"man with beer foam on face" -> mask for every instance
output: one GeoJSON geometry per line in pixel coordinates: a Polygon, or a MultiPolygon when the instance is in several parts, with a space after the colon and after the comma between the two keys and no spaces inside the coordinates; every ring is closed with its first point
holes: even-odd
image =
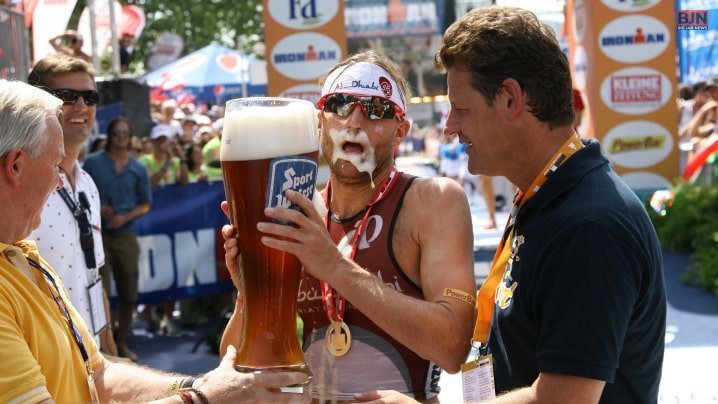
{"type": "MultiPolygon", "coordinates": [[[[444,178],[418,178],[397,171],[392,151],[405,138],[410,126],[405,118],[407,86],[395,65],[380,53],[368,51],[350,57],[331,70],[322,82],[322,97],[317,104],[321,150],[330,167],[330,178],[318,210],[306,196],[287,191],[284,195],[302,211],[277,207],[265,210],[265,214],[274,221],[258,223],[264,245],[294,254],[303,266],[297,309],[304,325],[301,337],[305,356],[314,376],[310,386],[313,397],[322,400],[369,400],[377,394],[373,390],[397,390],[420,400],[433,400],[437,394],[440,368],[455,373],[468,353],[473,322],[475,287],[474,280],[471,217],[466,197],[457,182],[444,178]]],[[[224,226],[227,269],[236,275],[238,248],[234,227],[224,226]]],[[[223,338],[222,349],[240,342],[242,296],[223,338]]]]}

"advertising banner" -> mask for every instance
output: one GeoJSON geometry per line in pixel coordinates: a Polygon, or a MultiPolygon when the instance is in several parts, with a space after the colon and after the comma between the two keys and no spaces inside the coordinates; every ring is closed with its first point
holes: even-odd
{"type": "Polygon", "coordinates": [[[269,96],[278,96],[304,99],[316,103],[319,97],[318,79],[332,67],[345,58],[347,53],[344,22],[344,0],[264,0],[265,40],[266,47],[268,83],[267,92],[269,96]]]}
{"type": "Polygon", "coordinates": [[[415,35],[428,35],[441,34],[444,23],[445,0],[346,0],[346,22],[347,38],[368,38],[415,35]]]}
{"type": "MultiPolygon", "coordinates": [[[[347,0],[345,7],[347,38],[349,55],[368,49],[380,50],[389,55],[400,67],[403,75],[408,81],[412,96],[434,96],[446,94],[446,77],[434,69],[434,56],[438,51],[446,22],[446,0],[347,0]]],[[[410,115],[415,119],[419,119],[410,109],[410,115]]]]}
{"type": "MultiPolygon", "coordinates": [[[[67,25],[77,0],[38,0],[27,12],[32,12],[32,24],[33,48],[32,46],[33,63],[41,59],[50,54],[55,52],[48,40],[62,34],[66,31],[67,25]]],[[[84,42],[89,42],[89,35],[84,42]]]]}
{"type": "Polygon", "coordinates": [[[718,77],[718,0],[676,0],[677,33],[677,45],[679,58],[680,74],[680,83],[693,84],[718,77]]]}
{"type": "Polygon", "coordinates": [[[579,133],[584,136],[597,138],[601,143],[603,152],[611,161],[622,178],[640,195],[659,188],[665,188],[678,176],[677,111],[675,103],[676,89],[676,72],[675,55],[676,27],[673,2],[666,0],[648,0],[637,2],[626,2],[618,0],[589,1],[585,0],[568,0],[566,30],[574,87],[581,92],[586,108],[579,133]]]}
{"type": "Polygon", "coordinates": [[[170,300],[198,297],[231,291],[234,289],[224,264],[223,238],[220,233],[221,226],[229,222],[218,205],[224,198],[224,190],[222,181],[191,183],[185,186],[175,185],[153,189],[153,200],[151,212],[135,222],[141,251],[139,262],[139,303],[158,303],[170,300]]]}

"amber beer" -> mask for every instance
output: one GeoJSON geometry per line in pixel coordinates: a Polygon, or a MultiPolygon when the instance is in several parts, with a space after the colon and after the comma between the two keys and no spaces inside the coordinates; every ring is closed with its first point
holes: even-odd
{"type": "Polygon", "coordinates": [[[297,313],[297,298],[300,276],[300,264],[294,255],[264,246],[259,239],[264,235],[255,228],[258,222],[271,220],[262,213],[267,206],[291,207],[282,192],[290,188],[303,193],[311,199],[315,183],[319,143],[317,135],[317,115],[312,103],[300,100],[275,98],[246,98],[233,100],[227,103],[220,153],[220,157],[231,220],[237,229],[240,248],[240,292],[244,301],[241,339],[237,354],[236,367],[241,371],[288,370],[309,372],[297,335],[296,317],[297,313]]]}

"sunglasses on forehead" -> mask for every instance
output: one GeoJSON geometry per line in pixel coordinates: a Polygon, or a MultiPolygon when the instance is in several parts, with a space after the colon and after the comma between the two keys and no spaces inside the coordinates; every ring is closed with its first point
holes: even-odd
{"type": "Polygon", "coordinates": [[[358,104],[367,118],[371,120],[388,119],[393,119],[395,116],[401,119],[403,115],[403,111],[391,101],[381,97],[363,97],[340,93],[327,94],[319,100],[318,107],[324,111],[332,113],[342,118],[348,117],[358,104]]]}
{"type": "Polygon", "coordinates": [[[51,92],[50,93],[63,101],[64,105],[74,105],[78,100],[81,95],[84,102],[87,106],[92,106],[96,105],[99,101],[99,93],[95,90],[89,90],[81,91],[70,89],[52,89],[47,91],[51,92]]]}

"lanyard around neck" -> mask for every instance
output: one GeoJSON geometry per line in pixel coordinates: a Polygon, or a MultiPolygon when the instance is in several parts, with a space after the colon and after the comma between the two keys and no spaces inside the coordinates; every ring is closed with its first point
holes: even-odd
{"type": "MultiPolygon", "coordinates": [[[[357,252],[360,238],[366,228],[372,207],[386,196],[396,182],[398,175],[398,170],[394,166],[388,176],[379,186],[373,197],[364,210],[364,214],[352,237],[350,244],[352,249],[350,259],[354,260],[357,252]]],[[[325,312],[329,320],[333,322],[339,322],[343,321],[346,299],[338,293],[336,293],[330,285],[320,279],[322,290],[322,299],[325,312]]],[[[326,203],[327,209],[327,213],[324,219],[327,230],[329,230],[331,219],[331,180],[327,186],[327,199],[326,203]]]]}
{"type": "Polygon", "coordinates": [[[509,260],[510,247],[513,241],[516,219],[520,210],[528,200],[534,197],[548,179],[563,163],[584,146],[578,135],[574,133],[549,160],[525,192],[517,192],[511,212],[490,268],[489,275],[477,293],[477,316],[472,340],[485,345],[488,341],[494,306],[494,300],[497,287],[502,278],[509,260]]]}
{"type": "Polygon", "coordinates": [[[42,274],[48,286],[50,286],[50,295],[55,302],[59,310],[66,322],[75,342],[79,349],[83,360],[88,368],[88,372],[90,372],[89,363],[89,355],[85,347],[80,333],[73,321],[69,311],[61,296],[60,290],[54,278],[47,269],[43,268],[39,263],[32,259],[26,258],[29,264],[39,270],[42,274]]]}
{"type": "Polygon", "coordinates": [[[90,207],[84,192],[80,192],[80,204],[76,203],[69,194],[67,190],[63,187],[58,190],[58,192],[70,210],[77,221],[80,233],[80,245],[88,268],[92,269],[96,268],[96,264],[94,248],[94,237],[92,231],[92,227],[89,221],[87,213],[89,212],[90,207]]]}

